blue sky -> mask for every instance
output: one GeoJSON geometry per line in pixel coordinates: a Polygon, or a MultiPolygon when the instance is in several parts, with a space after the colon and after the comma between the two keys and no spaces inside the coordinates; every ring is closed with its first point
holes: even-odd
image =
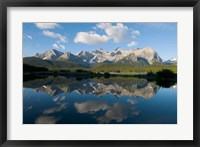
{"type": "Polygon", "coordinates": [[[64,52],[70,52],[74,54],[82,50],[88,51],[92,51],[97,49],[102,48],[106,51],[111,51],[119,47],[125,49],[132,49],[148,47],[155,49],[161,57],[162,59],[166,60],[173,57],[177,57],[177,23],[120,23],[107,23],[101,22],[99,23],[23,23],[23,56],[32,56],[36,53],[42,53],[49,50],[54,49],[64,52]]]}

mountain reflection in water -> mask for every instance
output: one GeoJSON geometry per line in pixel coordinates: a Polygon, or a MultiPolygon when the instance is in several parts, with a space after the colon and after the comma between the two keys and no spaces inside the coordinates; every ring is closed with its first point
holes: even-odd
{"type": "Polygon", "coordinates": [[[56,77],[47,77],[49,78],[37,79],[23,82],[24,89],[23,91],[24,95],[23,106],[24,104],[23,117],[23,124],[56,124],[54,123],[62,124],[93,124],[100,123],[113,124],[117,123],[128,124],[144,124],[161,123],[172,124],[176,123],[177,116],[176,95],[176,88],[161,88],[153,82],[149,82],[145,79],[116,77],[108,78],[98,78],[77,80],[76,78],[56,77]]]}
{"type": "Polygon", "coordinates": [[[133,96],[146,98],[150,98],[156,94],[160,87],[154,83],[153,82],[149,82],[145,79],[128,78],[123,80],[122,78],[116,79],[115,78],[111,79],[106,79],[102,78],[98,79],[84,79],[80,81],[76,80],[75,78],[73,79],[68,79],[64,77],[50,77],[46,79],[40,79],[32,81],[24,82],[24,87],[29,88],[34,88],[36,92],[43,92],[50,95],[55,96],[62,93],[67,93],[76,92],[83,95],[84,94],[93,94],[97,96],[102,96],[107,94],[111,94],[117,97],[128,96],[133,96]]]}

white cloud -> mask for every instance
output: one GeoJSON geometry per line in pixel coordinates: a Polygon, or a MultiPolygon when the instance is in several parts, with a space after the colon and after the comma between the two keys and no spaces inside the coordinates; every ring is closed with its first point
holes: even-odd
{"type": "Polygon", "coordinates": [[[97,28],[104,30],[107,35],[114,40],[114,42],[118,43],[127,39],[128,37],[129,39],[128,34],[128,27],[122,24],[123,23],[118,23],[115,25],[110,24],[112,23],[99,23],[95,26],[97,26],[97,28]]]}
{"type": "Polygon", "coordinates": [[[32,40],[33,39],[31,35],[28,35],[27,34],[23,35],[24,40],[25,39],[29,39],[32,40]]]}
{"type": "Polygon", "coordinates": [[[95,30],[97,30],[97,27],[91,27],[95,30]]]}
{"type": "Polygon", "coordinates": [[[64,51],[65,47],[65,46],[61,44],[54,43],[52,46],[54,49],[63,49],[64,51]]]}
{"type": "Polygon", "coordinates": [[[61,44],[60,43],[60,48],[64,50],[65,48],[65,46],[61,44]]]}
{"type": "Polygon", "coordinates": [[[32,36],[28,35],[27,34],[27,38],[32,40],[32,36]]]}
{"type": "Polygon", "coordinates": [[[131,33],[134,35],[140,35],[140,34],[139,30],[133,30],[131,33]]]}
{"type": "Polygon", "coordinates": [[[94,33],[96,32],[90,31],[92,32],[81,32],[77,33],[77,34],[74,40],[75,43],[80,43],[91,44],[95,45],[96,44],[100,44],[108,42],[110,38],[108,36],[104,35],[101,36],[101,35],[94,33]]]}
{"type": "Polygon", "coordinates": [[[112,27],[111,23],[99,23],[95,26],[97,26],[97,28],[103,29],[103,30],[107,28],[112,27]]]}
{"type": "Polygon", "coordinates": [[[64,36],[60,34],[52,32],[48,30],[43,30],[43,35],[54,38],[58,39],[60,42],[66,43],[67,41],[67,37],[64,36]]]}
{"type": "Polygon", "coordinates": [[[59,49],[59,48],[58,44],[54,43],[52,47],[55,49],[59,49]]]}
{"type": "Polygon", "coordinates": [[[132,35],[134,36],[131,36],[131,39],[136,39],[136,36],[132,35]]]}
{"type": "Polygon", "coordinates": [[[40,29],[52,29],[60,27],[61,26],[57,23],[35,23],[36,26],[40,29]]]}
{"type": "MultiPolygon", "coordinates": [[[[129,41],[130,39],[132,40],[134,36],[131,37],[131,35],[138,35],[141,33],[137,30],[132,30],[132,33],[127,26],[122,23],[117,23],[114,25],[111,24],[113,23],[99,23],[94,27],[92,28],[95,30],[100,29],[106,34],[102,35],[98,34],[97,33],[93,31],[87,32],[78,32],[74,40],[75,43],[77,43],[93,44],[93,45],[105,43],[109,41],[109,40],[113,40],[116,44],[117,43],[124,41],[128,39],[129,41]]],[[[135,41],[135,44],[133,42],[128,45],[131,46],[135,45],[137,44],[135,41]]]]}
{"type": "Polygon", "coordinates": [[[138,43],[134,41],[133,41],[128,44],[126,45],[129,47],[136,46],[138,43]]]}

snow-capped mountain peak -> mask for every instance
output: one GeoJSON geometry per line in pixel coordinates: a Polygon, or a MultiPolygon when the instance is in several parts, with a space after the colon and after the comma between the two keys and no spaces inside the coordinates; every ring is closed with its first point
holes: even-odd
{"type": "Polygon", "coordinates": [[[134,58],[136,60],[131,60],[133,63],[133,61],[137,62],[136,58],[137,59],[142,59],[149,64],[154,64],[152,63],[157,62],[162,63],[162,60],[155,50],[151,48],[147,48],[133,49],[125,50],[119,47],[114,50],[109,52],[107,52],[102,48],[92,51],[81,51],[76,54],[73,54],[69,52],[64,53],[56,50],[55,49],[39,54],[38,53],[34,56],[45,60],[69,60],[75,62],[83,62],[88,64],[92,64],[101,63],[107,61],[115,63],[123,59],[123,62],[129,62],[125,60],[129,60],[130,62],[130,58],[134,58]]]}
{"type": "Polygon", "coordinates": [[[168,60],[173,61],[177,61],[177,58],[171,58],[168,60]]]}
{"type": "Polygon", "coordinates": [[[53,49],[49,51],[47,51],[42,54],[41,54],[38,53],[34,56],[40,58],[44,60],[54,60],[61,56],[61,55],[64,53],[57,50],[53,49]]]}
{"type": "Polygon", "coordinates": [[[173,58],[175,57],[171,58],[165,61],[164,64],[175,64],[176,66],[177,62],[177,58],[173,58]]]}

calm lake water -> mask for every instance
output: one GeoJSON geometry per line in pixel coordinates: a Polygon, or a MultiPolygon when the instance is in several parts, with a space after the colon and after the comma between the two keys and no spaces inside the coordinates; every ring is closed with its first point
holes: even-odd
{"type": "Polygon", "coordinates": [[[145,79],[129,78],[118,77],[105,79],[107,78],[80,79],[61,77],[47,77],[49,78],[37,79],[24,82],[23,93],[23,123],[26,124],[177,124],[177,90],[176,85],[173,85],[169,88],[163,88],[159,86],[154,82],[149,82],[145,79]]]}

